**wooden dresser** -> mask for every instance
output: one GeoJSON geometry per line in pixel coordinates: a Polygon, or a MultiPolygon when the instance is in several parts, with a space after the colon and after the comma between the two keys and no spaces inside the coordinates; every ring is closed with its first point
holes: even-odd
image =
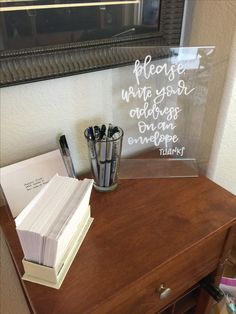
{"type": "MultiPolygon", "coordinates": [[[[236,197],[204,177],[196,178],[120,180],[117,190],[107,193],[92,192],[91,205],[92,215],[95,219],[60,289],[58,290],[24,281],[22,286],[31,311],[40,314],[104,313],[121,314],[156,313],[169,314],[192,313],[209,314],[211,303],[211,299],[198,284],[201,279],[209,275],[212,280],[218,283],[233,240],[233,228],[236,222],[236,197]]],[[[6,206],[2,206],[0,213],[1,224],[19,277],[23,274],[22,260],[23,254],[15,231],[14,222],[6,206]]]]}

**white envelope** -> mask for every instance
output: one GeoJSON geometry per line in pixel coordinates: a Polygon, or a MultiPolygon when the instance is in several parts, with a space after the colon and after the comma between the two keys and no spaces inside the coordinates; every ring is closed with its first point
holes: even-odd
{"type": "Polygon", "coordinates": [[[56,150],[51,152],[34,157],[8,166],[1,168],[0,171],[1,185],[6,198],[13,216],[15,218],[21,211],[34,197],[51,178],[56,174],[63,176],[68,176],[61,154],[59,150],[56,150]]]}

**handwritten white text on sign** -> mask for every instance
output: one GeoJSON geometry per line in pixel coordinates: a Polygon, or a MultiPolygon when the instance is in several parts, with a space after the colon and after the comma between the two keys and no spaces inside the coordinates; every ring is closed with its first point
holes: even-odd
{"type": "Polygon", "coordinates": [[[143,103],[142,107],[133,108],[129,110],[129,115],[131,119],[138,119],[138,126],[139,136],[135,137],[130,136],[128,139],[128,144],[132,145],[137,144],[144,144],[153,143],[156,147],[160,147],[160,155],[170,155],[183,156],[185,148],[184,146],[178,148],[179,137],[172,132],[176,127],[179,116],[182,110],[179,106],[173,105],[164,105],[163,102],[167,97],[184,95],[187,96],[193,92],[195,88],[189,89],[186,85],[184,80],[179,78],[179,76],[184,74],[186,69],[182,63],[169,65],[165,63],[161,65],[156,65],[151,63],[152,59],[150,55],[147,55],[142,64],[139,59],[135,61],[133,72],[135,79],[135,83],[136,87],[130,86],[126,89],[122,89],[121,96],[123,101],[129,104],[132,99],[140,99],[143,103]],[[164,86],[159,89],[153,89],[152,85],[146,86],[141,86],[141,81],[147,81],[158,75],[164,75],[165,81],[169,82],[168,85],[164,86]],[[150,118],[152,122],[150,124],[150,118]]]}

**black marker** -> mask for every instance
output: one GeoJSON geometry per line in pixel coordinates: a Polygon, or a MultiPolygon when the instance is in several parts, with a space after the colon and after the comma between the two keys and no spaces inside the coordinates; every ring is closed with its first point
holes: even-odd
{"type": "Polygon", "coordinates": [[[100,127],[96,125],[95,127],[94,125],[94,131],[95,139],[99,139],[100,138],[100,134],[101,132],[100,127]]]}
{"type": "Polygon", "coordinates": [[[106,132],[106,126],[103,124],[101,127],[100,135],[100,139],[102,139],[104,136],[106,132]]]}
{"type": "Polygon", "coordinates": [[[98,172],[97,157],[95,145],[95,137],[93,132],[93,128],[91,127],[90,126],[87,130],[87,137],[88,145],[90,156],[92,168],[94,176],[96,182],[98,182],[98,172]]]}

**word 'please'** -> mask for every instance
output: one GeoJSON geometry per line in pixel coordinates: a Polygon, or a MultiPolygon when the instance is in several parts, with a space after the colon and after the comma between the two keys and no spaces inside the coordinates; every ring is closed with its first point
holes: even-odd
{"type": "Polygon", "coordinates": [[[135,76],[138,86],[140,83],[140,79],[138,78],[143,75],[145,79],[149,79],[151,76],[158,75],[161,73],[164,73],[166,77],[167,77],[169,81],[173,81],[175,78],[176,74],[181,74],[185,72],[185,69],[183,65],[179,63],[180,64],[173,64],[168,67],[166,63],[162,65],[159,65],[155,66],[154,64],[150,64],[152,59],[150,55],[146,55],[145,59],[143,64],[141,64],[140,60],[136,60],[135,63],[133,73],[135,76]]]}

